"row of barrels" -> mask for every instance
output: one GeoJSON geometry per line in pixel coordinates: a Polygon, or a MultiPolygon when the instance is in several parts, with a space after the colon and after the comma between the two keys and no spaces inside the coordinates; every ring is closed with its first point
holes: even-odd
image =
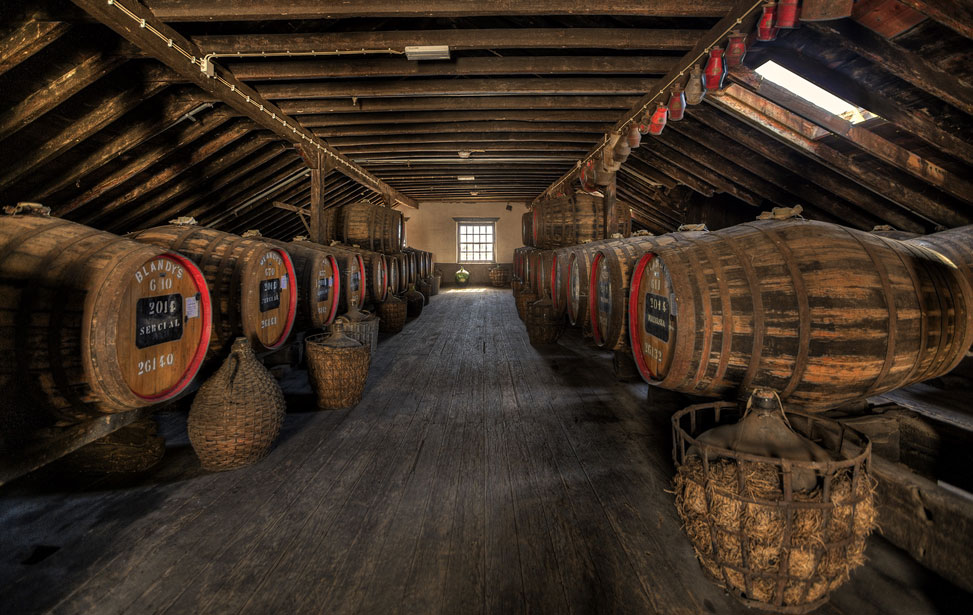
{"type": "Polygon", "coordinates": [[[325,246],[302,239],[286,242],[264,238],[253,232],[240,236],[191,225],[171,225],[144,230],[121,237],[47,215],[43,209],[20,206],[0,219],[0,384],[6,394],[0,398],[0,432],[42,423],[41,414],[61,420],[80,420],[102,413],[130,410],[169,400],[186,391],[202,368],[221,359],[236,337],[247,337],[257,352],[281,348],[294,333],[329,325],[339,314],[385,300],[389,290],[398,294],[432,271],[432,255],[414,250],[387,255],[349,246],[325,246]]]}
{"type": "Polygon", "coordinates": [[[367,201],[361,201],[324,210],[323,217],[324,241],[331,242],[335,241],[386,254],[401,253],[404,248],[404,220],[401,212],[391,208],[374,204],[367,201]]]}
{"type": "Polygon", "coordinates": [[[631,232],[631,210],[629,206],[614,199],[605,199],[602,195],[579,191],[572,195],[555,198],[535,203],[532,209],[522,215],[522,238],[525,246],[547,249],[554,249],[576,245],[595,240],[617,236],[629,236],[631,232]]]}
{"type": "Polygon", "coordinates": [[[582,330],[601,348],[630,353],[642,377],[651,384],[692,395],[709,396],[743,395],[757,386],[775,389],[790,407],[819,412],[947,373],[955,367],[973,344],[973,226],[902,241],[822,222],[793,219],[756,221],[716,231],[693,231],[597,241],[547,252],[525,246],[514,253],[515,275],[527,290],[550,298],[554,311],[582,330]]]}

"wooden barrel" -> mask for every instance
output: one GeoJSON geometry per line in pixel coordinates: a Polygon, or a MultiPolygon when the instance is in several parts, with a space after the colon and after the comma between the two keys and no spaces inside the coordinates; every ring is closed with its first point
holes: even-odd
{"type": "Polygon", "coordinates": [[[566,304],[568,320],[572,326],[587,328],[589,322],[588,299],[588,287],[590,275],[590,265],[592,257],[597,250],[611,242],[620,241],[617,239],[595,241],[568,248],[567,267],[567,291],[566,304]]]}
{"type": "Polygon", "coordinates": [[[554,250],[540,250],[535,260],[537,266],[531,271],[534,278],[534,291],[538,295],[539,299],[550,298],[552,286],[551,285],[552,280],[551,275],[553,264],[554,254],[554,250]]]}
{"type": "Polygon", "coordinates": [[[364,301],[378,303],[385,301],[388,288],[388,258],[381,253],[345,245],[335,246],[357,254],[361,257],[364,268],[364,286],[366,294],[364,301]]]}
{"type": "Polygon", "coordinates": [[[387,253],[401,251],[403,243],[403,221],[401,211],[363,201],[336,208],[335,213],[326,218],[330,238],[347,244],[354,245],[373,251],[387,253]]]}
{"type": "Polygon", "coordinates": [[[364,261],[361,254],[337,245],[326,246],[300,238],[296,238],[291,243],[332,254],[337,262],[341,280],[339,285],[338,292],[339,313],[343,313],[356,310],[364,305],[366,298],[366,273],[364,261]]]}
{"type": "Polygon", "coordinates": [[[216,230],[190,225],[167,225],[133,233],[131,238],[180,252],[197,264],[205,276],[213,301],[213,333],[207,358],[222,358],[237,337],[246,336],[256,351],[280,348],[290,335],[296,315],[297,303],[296,274],[287,250],[260,239],[246,238],[216,230]]]}
{"type": "Polygon", "coordinates": [[[392,294],[399,294],[402,292],[399,269],[398,259],[396,255],[392,254],[387,255],[388,273],[388,286],[392,294]]]}
{"type": "Polygon", "coordinates": [[[522,243],[527,247],[533,247],[534,235],[532,226],[533,216],[533,211],[529,211],[522,214],[522,243]]]}
{"type": "Polygon", "coordinates": [[[531,250],[526,254],[525,272],[528,288],[532,293],[537,294],[537,272],[541,265],[540,261],[541,257],[541,250],[531,250]]]}
{"type": "Polygon", "coordinates": [[[931,250],[943,256],[962,271],[973,286],[973,225],[961,227],[929,235],[917,237],[907,240],[909,244],[931,250]]]}
{"type": "Polygon", "coordinates": [[[643,378],[661,387],[698,395],[744,394],[756,386],[775,389],[787,405],[818,412],[946,373],[958,363],[973,340],[971,285],[962,273],[923,247],[825,223],[795,220],[753,222],[709,233],[688,234],[641,257],[634,273],[629,308],[633,352],[643,378]]]}
{"type": "Polygon", "coordinates": [[[18,419],[26,413],[76,420],[104,413],[133,409],[172,399],[188,388],[202,365],[211,337],[212,304],[204,275],[192,261],[173,251],[143,244],[60,219],[39,215],[0,216],[0,389],[0,432],[17,430],[18,419]]]}
{"type": "Polygon", "coordinates": [[[524,248],[516,248],[513,252],[512,262],[513,266],[513,276],[516,281],[523,281],[523,264],[522,260],[524,252],[524,248]]]}
{"type": "Polygon", "coordinates": [[[410,250],[411,251],[403,251],[406,265],[406,280],[408,285],[414,285],[417,280],[417,261],[415,252],[410,250]]]}
{"type": "Polygon", "coordinates": [[[568,300],[568,266],[571,252],[575,248],[561,248],[554,251],[552,259],[551,270],[551,299],[553,312],[556,316],[561,317],[566,313],[568,300]]]}
{"type": "Polygon", "coordinates": [[[589,241],[608,238],[617,233],[627,236],[631,234],[631,212],[628,206],[616,200],[614,206],[606,213],[605,201],[603,197],[583,192],[577,192],[572,195],[539,202],[534,205],[532,212],[531,230],[533,246],[545,249],[554,249],[576,245],[589,241]]]}
{"type": "Polygon", "coordinates": [[[590,266],[588,304],[593,340],[597,346],[611,350],[628,349],[627,314],[628,296],[632,270],[639,259],[645,252],[662,242],[667,243],[675,240],[669,235],[659,237],[649,236],[632,237],[608,243],[598,248],[593,254],[590,266]]]}
{"type": "Polygon", "coordinates": [[[297,283],[297,308],[294,331],[305,331],[324,327],[331,324],[340,311],[341,278],[340,267],[334,254],[311,248],[307,242],[293,242],[289,243],[265,238],[264,241],[285,249],[293,260],[297,283]]]}

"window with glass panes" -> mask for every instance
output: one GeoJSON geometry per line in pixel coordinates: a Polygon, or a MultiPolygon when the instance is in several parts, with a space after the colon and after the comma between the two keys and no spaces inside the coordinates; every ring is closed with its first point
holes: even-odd
{"type": "Polygon", "coordinates": [[[458,222],[457,226],[458,240],[458,262],[463,263],[474,262],[494,262],[494,256],[495,222],[458,222]]]}

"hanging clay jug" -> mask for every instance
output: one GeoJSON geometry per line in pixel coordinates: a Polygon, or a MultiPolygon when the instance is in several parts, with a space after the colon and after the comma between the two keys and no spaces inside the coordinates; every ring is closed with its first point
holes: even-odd
{"type": "Polygon", "coordinates": [[[685,89],[685,94],[687,103],[693,105],[697,105],[701,103],[705,95],[705,90],[703,86],[702,75],[702,70],[699,65],[695,65],[692,69],[688,82],[685,89]]]}

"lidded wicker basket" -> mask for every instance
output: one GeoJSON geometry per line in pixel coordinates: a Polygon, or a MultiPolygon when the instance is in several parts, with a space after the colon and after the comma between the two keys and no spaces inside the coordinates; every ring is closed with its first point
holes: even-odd
{"type": "Polygon", "coordinates": [[[336,328],[329,334],[318,334],[305,339],[309,377],[317,398],[318,407],[324,409],[341,409],[353,407],[361,401],[370,365],[371,352],[368,346],[353,338],[347,336],[343,328],[336,328]]]}
{"type": "Polygon", "coordinates": [[[380,324],[380,331],[391,333],[396,333],[402,330],[406,321],[407,311],[407,304],[389,291],[387,300],[381,304],[379,308],[380,324]]]}
{"type": "Polygon", "coordinates": [[[275,379],[256,357],[247,338],[240,337],[234,341],[230,354],[216,373],[203,384],[193,400],[188,419],[188,434],[191,443],[204,469],[216,471],[230,470],[254,463],[268,454],[280,431],[286,410],[285,399],[275,379]]]}
{"type": "Polygon", "coordinates": [[[518,314],[521,320],[526,322],[528,306],[538,300],[538,295],[525,286],[523,291],[516,297],[515,302],[518,314]]]}
{"type": "Polygon", "coordinates": [[[556,343],[564,329],[564,317],[555,314],[551,300],[546,297],[526,306],[526,315],[525,324],[530,342],[532,346],[549,345],[556,343]]]}
{"type": "Polygon", "coordinates": [[[701,566],[708,575],[746,605],[779,613],[806,613],[826,603],[830,593],[848,580],[850,571],[864,562],[865,539],[875,526],[874,482],[868,475],[871,447],[867,437],[839,423],[814,415],[787,411],[784,417],[791,430],[825,449],[833,461],[798,461],[737,452],[700,441],[698,437],[715,426],[728,425],[747,415],[733,402],[716,402],[687,407],[673,415],[673,454],[677,469],[675,489],[677,509],[701,566]],[[797,486],[802,483],[815,486],[801,490],[797,486]]]}

